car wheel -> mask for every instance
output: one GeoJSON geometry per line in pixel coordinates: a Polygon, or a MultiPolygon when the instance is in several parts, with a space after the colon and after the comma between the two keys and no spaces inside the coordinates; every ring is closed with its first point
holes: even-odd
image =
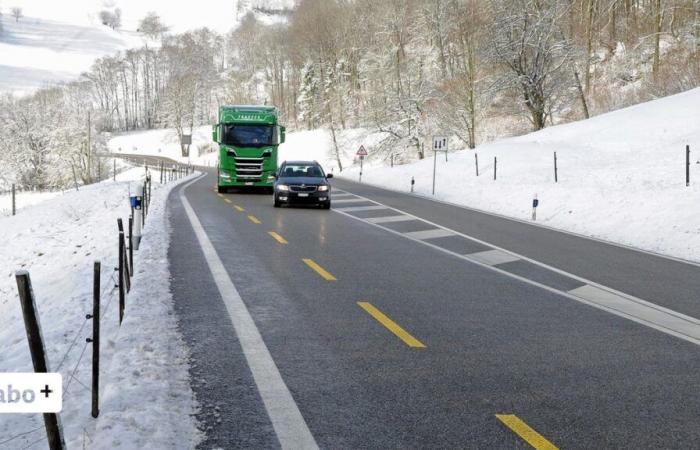
{"type": "Polygon", "coordinates": [[[324,203],[323,203],[321,207],[324,209],[329,210],[331,207],[331,202],[329,201],[324,203]]]}
{"type": "Polygon", "coordinates": [[[275,194],[273,204],[275,208],[279,208],[281,206],[281,202],[278,199],[276,195],[275,194]]]}

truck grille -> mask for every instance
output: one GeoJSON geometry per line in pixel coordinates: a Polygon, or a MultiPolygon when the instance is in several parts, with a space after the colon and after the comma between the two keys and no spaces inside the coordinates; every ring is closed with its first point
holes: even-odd
{"type": "Polygon", "coordinates": [[[262,175],[262,167],[264,158],[246,157],[234,157],[237,178],[246,179],[259,179],[262,175]]]}
{"type": "Polygon", "coordinates": [[[290,185],[289,187],[290,191],[295,192],[314,192],[317,190],[317,186],[313,185],[290,185]]]}

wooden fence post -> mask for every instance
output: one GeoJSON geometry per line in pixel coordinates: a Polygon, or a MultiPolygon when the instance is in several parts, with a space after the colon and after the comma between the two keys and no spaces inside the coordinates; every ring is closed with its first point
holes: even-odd
{"type": "Polygon", "coordinates": [[[87,341],[92,343],[93,347],[92,358],[92,401],[91,414],[93,418],[97,418],[99,414],[99,365],[100,343],[100,283],[101,265],[100,261],[95,261],[93,275],[93,310],[92,315],[88,315],[88,318],[92,318],[93,324],[93,330],[92,339],[88,338],[87,341]]]}
{"type": "MultiPolygon", "coordinates": [[[[35,372],[38,373],[48,373],[49,371],[42,334],[38,317],[34,295],[29,274],[26,270],[22,270],[15,273],[28,342],[35,372]]],[[[50,450],[65,450],[65,443],[62,433],[62,429],[59,416],[55,413],[44,413],[43,416],[50,450]]]]}

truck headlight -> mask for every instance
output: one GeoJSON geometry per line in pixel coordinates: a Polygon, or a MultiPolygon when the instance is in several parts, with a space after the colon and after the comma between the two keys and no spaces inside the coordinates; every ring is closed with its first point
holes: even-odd
{"type": "Polygon", "coordinates": [[[231,179],[231,175],[225,172],[221,171],[219,173],[219,177],[222,178],[227,179],[231,179]]]}
{"type": "Polygon", "coordinates": [[[282,191],[284,192],[289,191],[289,189],[288,185],[282,184],[280,184],[276,187],[278,191],[282,191]]]}
{"type": "Polygon", "coordinates": [[[327,185],[322,185],[318,187],[318,191],[323,192],[323,191],[327,191],[329,190],[329,186],[327,185]]]}

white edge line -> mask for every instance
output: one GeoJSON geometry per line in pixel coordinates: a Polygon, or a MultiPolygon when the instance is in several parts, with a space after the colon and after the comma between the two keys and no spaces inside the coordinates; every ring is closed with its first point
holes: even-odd
{"type": "Polygon", "coordinates": [[[261,397],[282,449],[314,449],[318,447],[310,430],[282,377],[250,313],[227,272],[225,267],[197,216],[184,194],[185,189],[200,179],[201,175],[179,188],[179,196],[201,248],[212,276],[228,312],[233,326],[261,397]]]}
{"type": "MultiPolygon", "coordinates": [[[[676,262],[690,265],[700,267],[700,262],[664,254],[624,244],[559,228],[514,217],[456,203],[440,199],[430,197],[426,194],[422,194],[417,192],[412,193],[388,188],[383,186],[371,183],[360,183],[363,185],[393,193],[397,193],[438,203],[503,219],[515,222],[522,224],[570,235],[576,237],[593,241],[625,249],[636,252],[670,260],[676,262]]],[[[354,181],[348,178],[341,178],[342,180],[358,184],[354,181]]]]}
{"type": "MultiPolygon", "coordinates": [[[[490,243],[432,222],[401,210],[384,205],[388,208],[392,209],[402,214],[413,217],[417,220],[420,220],[433,226],[447,230],[472,241],[504,252],[559,274],[598,288],[631,301],[673,316],[694,324],[700,325],[700,319],[695,318],[664,307],[628,294],[576,275],[538,261],[490,243]]],[[[379,224],[375,224],[367,222],[366,223],[388,229],[379,224]]]]}

